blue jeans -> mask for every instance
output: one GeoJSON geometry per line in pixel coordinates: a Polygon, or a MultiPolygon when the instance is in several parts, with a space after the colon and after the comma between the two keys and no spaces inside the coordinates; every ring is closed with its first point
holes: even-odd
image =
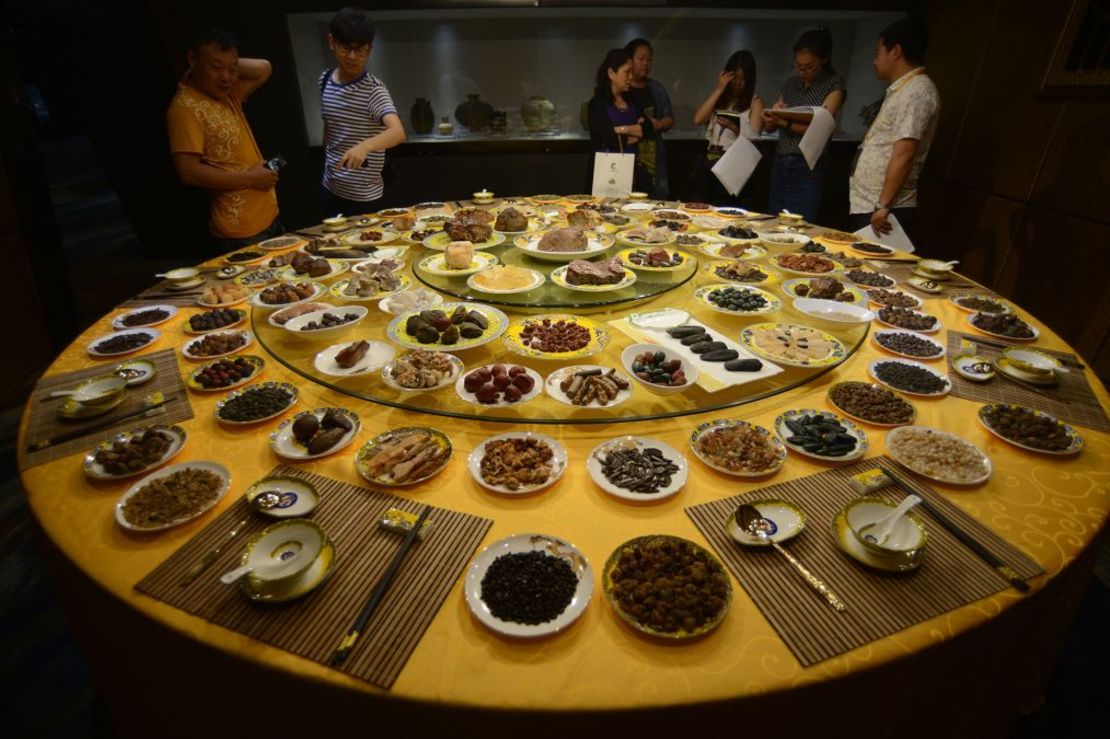
{"type": "Polygon", "coordinates": [[[768,213],[775,214],[784,209],[803,215],[807,222],[814,223],[818,218],[824,187],[826,160],[822,155],[812,172],[802,155],[775,155],[771,177],[768,213]]]}
{"type": "Polygon", "coordinates": [[[252,236],[241,238],[226,238],[210,234],[212,244],[221,254],[240,249],[262,241],[282,235],[286,231],[279,218],[275,218],[273,222],[264,230],[252,236]]]}

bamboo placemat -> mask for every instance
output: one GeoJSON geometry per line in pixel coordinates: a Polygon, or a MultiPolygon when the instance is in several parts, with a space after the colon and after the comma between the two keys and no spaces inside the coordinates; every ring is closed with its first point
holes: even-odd
{"type": "MultiPolygon", "coordinates": [[[[330,578],[304,597],[284,603],[254,603],[237,588],[220,584],[219,576],[238,565],[243,541],[276,521],[250,512],[245,499],[240,499],[136,585],[137,590],[213,623],[325,665],[355,620],[379,578],[404,538],[376,526],[381,513],[394,506],[417,514],[425,505],[417,501],[399,498],[290,467],[278,466],[267,475],[295,476],[313,483],[322,497],[311,518],[323,528],[336,546],[336,559],[330,578]],[[235,546],[228,546],[202,575],[183,589],[178,581],[203,554],[221,542],[229,531],[245,517],[250,520],[235,546]]],[[[434,524],[428,535],[414,546],[348,659],[337,669],[389,690],[493,521],[434,507],[427,518],[434,524]]]]}
{"type": "MultiPolygon", "coordinates": [[[[898,468],[889,458],[876,458],[685,509],[690,517],[803,666],[812,665],[1006,589],[1010,584],[921,509],[916,510],[928,529],[928,548],[917,572],[892,575],[865,567],[839,549],[830,531],[833,520],[846,503],[860,495],[847,484],[851,476],[882,465],[893,470],[898,468]],[[846,612],[836,612],[817,592],[810,588],[784,557],[770,548],[743,547],[726,534],[725,521],[741,502],[774,497],[795,503],[807,513],[808,527],[784,546],[846,603],[846,612]]],[[[1042,567],[927,486],[904,473],[899,476],[951,520],[1026,579],[1043,573],[1042,567]]],[[[875,494],[895,501],[905,495],[892,485],[875,494]]]]}
{"type": "MultiPolygon", "coordinates": [[[[1011,403],[1030,406],[1053,415],[1063,421],[1077,424],[1101,431],[1110,431],[1110,421],[1085,376],[1085,371],[1077,368],[1081,363],[1075,354],[1044,349],[1037,346],[1037,351],[1052,355],[1064,361],[1070,371],[1059,375],[1059,384],[1039,387],[1040,392],[1035,392],[999,376],[987,382],[975,382],[964,378],[954,371],[948,373],[952,386],[950,393],[955,396],[984,403],[1011,403]]],[[[982,342],[1005,343],[1000,339],[982,337],[949,330],[947,336],[947,352],[950,359],[961,353],[960,342],[965,339],[977,344],[976,354],[995,360],[999,358],[1002,350],[982,342]]]]}
{"type": "MultiPolygon", "coordinates": [[[[936,294],[917,291],[912,284],[908,283],[908,279],[916,276],[912,273],[917,263],[875,259],[865,260],[867,266],[892,278],[909,288],[929,297],[936,297],[936,294]]],[[[997,293],[986,287],[954,274],[949,280],[936,282],[941,289],[941,295],[964,293],[972,293],[990,296],[999,297],[997,293]]]]}
{"type": "Polygon", "coordinates": [[[110,372],[115,365],[107,363],[81,370],[41,378],[32,392],[28,423],[24,446],[79,428],[83,425],[96,425],[114,417],[121,416],[142,407],[145,398],[158,390],[169,400],[163,407],[165,411],[148,417],[133,417],[107,427],[102,427],[74,439],[33,452],[27,452],[19,457],[21,470],[81,452],[86,452],[101,441],[119,432],[153,424],[172,424],[194,418],[194,413],[185,390],[174,349],[168,349],[150,354],[128,355],[119,358],[118,363],[140,358],[153,361],[156,372],[155,377],[143,385],[128,388],[126,397],[120,405],[103,415],[81,420],[62,420],[57,411],[64,399],[47,397],[53,391],[70,388],[85,379],[110,372]]]}
{"type": "Polygon", "coordinates": [[[184,290],[173,290],[169,289],[170,282],[164,280],[120,304],[124,308],[140,307],[145,305],[158,304],[166,304],[182,307],[197,306],[197,299],[205,288],[218,284],[226,284],[225,280],[220,280],[217,276],[217,268],[212,267],[200,268],[200,276],[204,278],[204,282],[184,290]]]}

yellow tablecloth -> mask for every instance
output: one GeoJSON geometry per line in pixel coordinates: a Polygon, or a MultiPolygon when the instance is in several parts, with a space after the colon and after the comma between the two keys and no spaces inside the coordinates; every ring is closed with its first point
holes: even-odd
{"type": "MultiPolygon", "coordinates": [[[[1037,599],[1039,590],[1090,545],[1110,513],[1110,435],[1080,428],[1087,446],[1078,457],[1060,458],[1021,451],[989,434],[976,419],[977,403],[947,396],[938,400],[914,399],[920,424],[939,427],[964,437],[986,451],[994,462],[994,475],[986,485],[968,490],[937,485],[950,499],[1036,559],[1049,574],[1033,582],[1033,593],[1024,596],[1011,589],[808,669],[803,669],[739,587],[729,614],[715,634],[680,648],[649,643],[622,624],[597,591],[581,620],[563,635],[536,643],[513,643],[488,632],[468,614],[459,580],[391,691],[397,697],[480,708],[581,709],[641,708],[746,697],[820,683],[902,659],[986,623],[1023,599],[1037,599]]],[[[514,533],[536,531],[558,535],[576,544],[597,568],[622,541],[644,533],[669,533],[705,542],[682,508],[754,489],[767,481],[750,482],[717,474],[690,456],[690,480],[679,495],[656,505],[634,505],[609,497],[591,482],[584,466],[587,453],[601,440],[625,433],[650,435],[682,450],[694,425],[714,417],[742,418],[769,428],[775,415],[785,408],[827,408],[825,392],[834,381],[867,378],[867,363],[882,355],[869,340],[842,366],[802,388],[725,412],[658,421],[606,425],[533,427],[562,441],[571,458],[563,480],[538,495],[510,499],[487,493],[469,477],[464,458],[484,437],[505,431],[505,425],[423,416],[346,397],[305,381],[269,357],[264,379],[297,382],[303,395],[299,409],[344,404],[361,415],[364,425],[357,444],[309,466],[316,473],[359,483],[352,460],[360,443],[387,428],[427,421],[451,435],[457,453],[443,474],[400,494],[494,519],[486,543],[514,533]]],[[[83,474],[79,455],[29,469],[22,475],[33,511],[52,541],[79,569],[123,603],[174,630],[264,667],[294,672],[340,688],[376,692],[374,688],[345,675],[207,623],[133,591],[133,585],[204,526],[214,514],[156,536],[138,538],[124,534],[113,520],[113,505],[131,481],[94,485],[83,474]]],[[[217,511],[277,463],[266,439],[278,420],[245,429],[230,429],[215,422],[212,409],[222,394],[190,394],[196,417],[187,423],[189,442],[177,461],[212,459],[230,467],[233,487],[217,511]]],[[[108,331],[115,312],[89,327],[52,365],[49,374],[105,363],[85,356],[86,341],[108,331]]],[[[180,330],[193,309],[185,309],[161,329],[162,337],[147,350],[182,346],[189,338],[180,330]]],[[[965,315],[945,299],[932,298],[925,305],[946,326],[966,330],[965,315]]],[[[828,467],[793,453],[772,482],[808,475],[828,467]]],[[[690,305],[693,287],[709,280],[703,272],[688,286],[649,305],[690,305]]],[[[1043,334],[1038,346],[1067,350],[1065,343],[1034,319],[1043,334]]],[[[885,453],[882,430],[867,426],[873,456],[885,453]]],[[[1095,376],[1088,375],[1105,407],[1108,395],[1095,376]]],[[[628,339],[614,334],[616,352],[628,339]]],[[[813,521],[818,536],[828,522],[813,521]]],[[[183,372],[195,366],[182,358],[183,372]]]]}

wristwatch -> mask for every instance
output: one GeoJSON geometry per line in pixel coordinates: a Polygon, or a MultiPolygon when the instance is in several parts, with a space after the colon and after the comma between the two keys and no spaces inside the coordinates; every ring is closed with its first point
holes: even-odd
{"type": "Polygon", "coordinates": [[[878,202],[873,205],[873,212],[881,210],[890,210],[890,205],[878,202]]]}

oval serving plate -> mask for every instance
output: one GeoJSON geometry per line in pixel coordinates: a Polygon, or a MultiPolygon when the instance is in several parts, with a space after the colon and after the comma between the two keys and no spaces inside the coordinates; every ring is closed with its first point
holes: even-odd
{"type": "Polygon", "coordinates": [[[995,403],[982,406],[977,413],[977,418],[987,431],[1007,443],[1032,452],[1060,456],[1070,456],[1078,453],[1083,449],[1084,443],[1082,436],[1072,427],[1052,415],[1036,409],[1016,404],[995,403]],[[986,415],[991,408],[1006,407],[1030,410],[1037,416],[1047,418],[1062,426],[1065,434],[1071,443],[1065,450],[1049,450],[1028,445],[1004,435],[993,427],[987,419],[986,415]]]}
{"type": "Polygon", "coordinates": [[[633,254],[640,251],[650,250],[652,247],[639,247],[635,248],[626,248],[618,252],[617,255],[625,266],[634,270],[648,272],[672,272],[685,267],[690,260],[694,260],[694,257],[685,254],[678,249],[662,247],[663,251],[672,259],[677,255],[681,259],[678,264],[670,266],[654,266],[637,264],[630,259],[633,254]]]}
{"type": "Polygon", "coordinates": [[[170,320],[177,314],[178,310],[176,306],[165,304],[159,304],[134,309],[115,317],[112,321],[112,328],[119,330],[125,330],[135,328],[141,328],[160,325],[170,320]],[[168,314],[163,318],[147,323],[129,326],[124,321],[129,317],[153,310],[161,310],[168,314]]]}
{"type": "Polygon", "coordinates": [[[563,265],[552,271],[550,275],[552,283],[563,288],[576,291],[597,293],[614,291],[629,287],[636,283],[637,275],[625,266],[623,279],[617,283],[596,285],[586,284],[573,284],[567,281],[566,276],[570,265],[563,265]]]}
{"type": "Polygon", "coordinates": [[[872,361],[868,366],[868,374],[878,383],[894,391],[918,397],[941,397],[948,394],[952,387],[951,381],[944,375],[916,360],[896,358],[883,358],[872,361]],[[880,378],[875,369],[879,363],[892,363],[915,367],[925,371],[943,381],[945,385],[944,389],[933,393],[925,393],[912,391],[899,388],[880,378]]]}
{"type": "Polygon", "coordinates": [[[940,429],[923,426],[900,426],[887,432],[885,440],[888,455],[905,468],[923,477],[942,483],[964,487],[977,485],[989,479],[993,470],[993,465],[989,457],[975,445],[963,438],[940,429]],[[979,477],[968,480],[956,480],[931,473],[911,463],[902,452],[892,448],[898,437],[909,433],[913,430],[924,430],[943,438],[960,442],[966,450],[977,452],[987,471],[979,477]]]}
{"type": "Polygon", "coordinates": [[[430,392],[454,385],[458,378],[464,370],[465,366],[462,360],[452,354],[444,352],[439,352],[451,365],[451,372],[435,385],[428,387],[406,387],[400,384],[394,376],[398,360],[391,361],[382,368],[382,379],[386,385],[401,392],[430,392]]]}
{"type": "Polygon", "coordinates": [[[787,456],[786,448],[782,441],[768,430],[760,426],[741,420],[717,419],[713,421],[703,423],[696,427],[689,438],[689,444],[694,454],[706,465],[724,474],[736,477],[762,477],[771,475],[779,471],[784,464],[787,456]],[[773,465],[765,469],[756,471],[732,470],[714,460],[699,447],[699,441],[705,436],[720,429],[732,428],[739,426],[750,427],[765,437],[768,442],[772,447],[776,459],[773,465]]]}
{"type": "Polygon", "coordinates": [[[443,470],[451,458],[453,449],[449,438],[440,430],[428,427],[404,427],[384,432],[369,440],[360,447],[355,459],[355,467],[361,477],[373,484],[392,486],[410,486],[431,478],[443,470]],[[397,440],[402,440],[416,433],[426,434],[439,448],[441,454],[435,461],[439,463],[421,472],[417,477],[399,482],[394,481],[391,472],[372,476],[368,467],[369,461],[382,445],[397,440]]]}
{"type": "Polygon", "coordinates": [[[336,360],[338,354],[354,342],[343,342],[330,346],[316,354],[314,360],[314,366],[316,370],[324,374],[335,377],[350,377],[369,373],[381,368],[393,359],[395,355],[395,350],[391,345],[384,342],[373,340],[367,340],[369,348],[364,356],[350,368],[344,368],[339,366],[336,360]]]}
{"type": "Polygon", "coordinates": [[[403,274],[396,275],[399,282],[398,286],[395,290],[387,291],[379,291],[368,296],[348,295],[344,293],[350,283],[350,278],[346,278],[333,283],[328,290],[330,296],[338,300],[346,302],[364,302],[376,300],[401,292],[410,288],[412,283],[409,277],[403,274]]]}
{"type": "Polygon", "coordinates": [[[466,376],[481,369],[491,369],[496,365],[488,364],[475,367],[465,373],[460,373],[454,382],[457,395],[463,400],[474,405],[485,407],[499,407],[518,406],[531,400],[543,392],[543,377],[533,369],[524,366],[525,373],[533,380],[533,388],[526,393],[522,393],[521,397],[515,401],[508,401],[499,396],[494,403],[484,403],[478,400],[475,394],[465,388],[466,376]]]}
{"type": "Polygon", "coordinates": [[[121,356],[143,350],[147,348],[161,337],[161,332],[154,328],[136,328],[115,332],[97,337],[88,343],[86,351],[91,357],[106,358],[121,356]],[[120,351],[110,352],[98,351],[95,347],[100,343],[113,337],[133,334],[149,336],[149,340],[142,345],[120,351]]]}
{"type": "Polygon", "coordinates": [[[615,375],[628,384],[627,388],[619,389],[614,398],[602,404],[595,398],[588,403],[584,405],[574,403],[567,394],[560,387],[562,381],[580,371],[592,371],[599,370],[604,374],[612,368],[595,365],[574,365],[567,367],[561,368],[549,374],[544,383],[547,394],[551,397],[560,402],[575,408],[612,408],[626,401],[632,395],[632,379],[625,373],[617,368],[615,375]]]}
{"type": "Polygon", "coordinates": [[[568,457],[566,449],[556,440],[549,436],[534,432],[507,432],[489,438],[480,443],[470,454],[467,462],[469,471],[473,479],[484,488],[505,495],[526,495],[551,486],[562,477],[568,465],[568,457]],[[523,485],[515,489],[505,485],[487,482],[482,476],[481,465],[486,453],[487,444],[508,439],[531,439],[546,444],[552,453],[551,463],[551,471],[547,478],[541,482],[530,485],[523,485]]]}
{"type": "Polygon", "coordinates": [[[446,254],[433,254],[421,259],[417,266],[419,270],[433,275],[451,277],[467,277],[499,263],[498,257],[477,250],[466,268],[453,268],[446,266],[446,254]]]}
{"type": "MultiPolygon", "coordinates": [[[[827,333],[818,331],[821,339],[828,343],[829,347],[828,351],[824,357],[801,360],[788,358],[765,351],[755,343],[756,332],[774,329],[783,330],[800,328],[795,324],[782,324],[770,322],[757,324],[744,328],[740,335],[741,343],[751,351],[759,356],[779,364],[797,367],[822,367],[836,364],[842,360],[847,354],[845,347],[839,340],[827,333]]],[[[815,331],[810,327],[800,326],[815,331]]]]}
{"type": "Polygon", "coordinates": [[[230,486],[231,478],[229,471],[223,465],[209,461],[192,461],[181,463],[155,471],[132,485],[121,497],[115,507],[115,519],[120,528],[139,533],[153,533],[186,523],[202,515],[219,503],[226,494],[230,486]],[[131,498],[148,483],[167,477],[180,470],[189,468],[205,470],[214,474],[219,480],[214,497],[198,509],[186,515],[168,522],[153,526],[140,526],[128,521],[124,514],[124,507],[131,498]]]}
{"type": "Polygon", "coordinates": [[[296,386],[289,383],[270,381],[265,382],[231,391],[228,395],[217,403],[214,409],[214,414],[218,423],[234,426],[247,426],[270,420],[279,416],[286,412],[299,401],[299,392],[296,386]],[[229,420],[221,417],[220,411],[229,400],[261,387],[278,387],[286,391],[290,395],[290,399],[285,407],[267,416],[244,421],[229,420]]]}
{"type": "Polygon", "coordinates": [[[695,291],[694,296],[702,305],[710,310],[727,315],[738,316],[751,316],[775,312],[782,308],[782,303],[777,297],[766,291],[751,285],[727,284],[711,284],[700,287],[695,291]],[[764,306],[758,309],[750,311],[731,310],[721,307],[709,299],[711,293],[729,288],[748,291],[761,297],[767,302],[764,306]]]}
{"type": "Polygon", "coordinates": [[[609,334],[600,324],[588,318],[565,314],[549,314],[535,316],[519,320],[510,325],[502,337],[503,344],[513,353],[530,358],[557,360],[570,360],[581,359],[603,351],[609,342],[609,334]],[[529,324],[545,321],[573,321],[588,330],[590,337],[586,346],[568,352],[545,352],[525,345],[521,337],[522,332],[529,324]]]}
{"type": "Polygon", "coordinates": [[[481,280],[483,275],[486,270],[472,274],[468,278],[466,283],[469,288],[474,291],[497,295],[522,293],[537,289],[545,283],[546,279],[544,275],[538,271],[526,268],[520,268],[525,270],[530,273],[531,282],[524,286],[508,288],[496,288],[482,285],[481,280]]]}
{"type": "Polygon", "coordinates": [[[99,480],[113,480],[122,479],[145,473],[157,468],[174,458],[183,448],[187,439],[187,433],[182,427],[175,425],[154,425],[134,429],[114,435],[87,453],[83,461],[84,472],[89,478],[99,480]],[[171,437],[171,443],[166,452],[158,459],[141,468],[118,474],[108,473],[96,459],[97,452],[111,449],[116,442],[126,442],[133,438],[141,436],[150,429],[162,432],[171,437]]]}
{"type": "Polygon", "coordinates": [[[514,246],[530,256],[543,261],[569,262],[575,259],[587,259],[606,251],[614,245],[614,238],[610,235],[587,230],[587,249],[575,251],[543,251],[537,248],[544,234],[538,232],[515,237],[513,241],[514,246]]]}
{"type": "Polygon", "coordinates": [[[789,449],[805,456],[824,461],[841,462],[857,460],[869,451],[869,444],[865,431],[851,421],[832,412],[812,409],[786,410],[777,416],[774,422],[775,432],[789,449]],[[799,435],[789,428],[788,423],[797,419],[818,416],[831,422],[842,425],[846,430],[846,434],[855,438],[856,444],[853,450],[841,456],[832,456],[806,450],[800,442],[799,435]]]}
{"type": "Polygon", "coordinates": [[[687,483],[689,475],[689,466],[685,458],[680,452],[664,442],[652,438],[637,436],[626,436],[610,439],[599,444],[592,450],[587,458],[587,470],[591,478],[602,490],[615,497],[634,502],[650,502],[662,500],[676,495],[687,483]],[[660,488],[657,492],[640,493],[620,486],[610,481],[603,472],[604,456],[611,452],[632,449],[654,448],[659,450],[665,458],[679,469],[672,475],[670,484],[660,488]]]}
{"type": "Polygon", "coordinates": [[[498,309],[478,303],[446,302],[432,309],[439,310],[450,316],[459,305],[465,307],[468,311],[475,310],[482,314],[488,322],[488,326],[481,335],[473,339],[461,338],[454,344],[443,344],[437,341],[432,343],[421,343],[413,336],[407,333],[406,324],[410,316],[417,315],[422,311],[411,311],[398,315],[387,325],[386,332],[389,339],[403,347],[411,349],[422,349],[446,351],[459,351],[480,346],[495,340],[505,332],[509,324],[508,316],[498,309]]]}
{"type": "MultiPolygon", "coordinates": [[[[445,251],[448,245],[455,241],[445,232],[441,231],[425,239],[422,243],[427,248],[441,251],[445,251]]],[[[504,234],[496,231],[492,231],[491,236],[486,240],[479,242],[471,242],[475,250],[487,249],[498,245],[504,242],[506,238],[504,234]]]]}
{"type": "Polygon", "coordinates": [[[211,332],[207,335],[214,336],[222,333],[242,335],[245,341],[234,348],[221,354],[209,355],[201,355],[195,354],[191,347],[205,339],[202,338],[190,340],[183,345],[180,350],[183,356],[188,359],[194,361],[206,361],[226,356],[240,352],[244,350],[252,344],[254,340],[254,335],[252,331],[244,329],[229,330],[217,332],[211,332]]]}
{"type": "Polygon", "coordinates": [[[477,555],[468,570],[464,585],[464,596],[471,612],[478,621],[494,632],[505,636],[521,639],[549,637],[566,629],[582,615],[591,600],[595,582],[593,571],[584,555],[574,545],[557,537],[535,533],[526,533],[506,537],[487,546],[477,555]],[[505,621],[495,616],[481,597],[483,579],[490,566],[498,557],[508,554],[524,553],[538,551],[563,560],[570,566],[578,581],[575,592],[566,608],[554,619],[538,624],[527,624],[505,621]]]}
{"type": "Polygon", "coordinates": [[[875,426],[891,428],[913,424],[917,416],[917,409],[913,404],[888,388],[877,384],[857,381],[847,381],[837,383],[830,387],[826,396],[827,402],[841,414],[846,417],[859,422],[875,426]],[[835,402],[832,397],[832,393],[838,386],[853,383],[857,385],[867,385],[871,387],[880,389],[885,393],[889,393],[910,407],[911,413],[907,420],[895,423],[877,421],[862,417],[849,411],[835,402]]]}
{"type": "Polygon", "coordinates": [[[732,596],[732,588],[722,564],[712,552],[691,541],[668,535],[657,534],[637,537],[625,542],[616,548],[607,560],[602,572],[602,589],[610,605],[621,620],[636,631],[655,638],[675,642],[699,638],[714,630],[724,619],[730,608],[732,596]],[[665,541],[680,542],[687,544],[695,550],[703,552],[714,571],[712,574],[719,574],[724,578],[725,588],[725,599],[720,611],[713,619],[691,631],[664,632],[655,629],[641,622],[622,608],[614,593],[613,574],[622,552],[627,549],[665,541]]]}
{"type": "Polygon", "coordinates": [[[192,329],[188,319],[184,324],[183,332],[188,335],[193,336],[198,336],[234,328],[242,324],[247,319],[247,312],[241,309],[230,309],[239,315],[238,319],[226,325],[215,328],[203,330],[198,330],[192,329]]]}
{"type": "Polygon", "coordinates": [[[288,460],[300,461],[316,459],[337,453],[353,442],[362,429],[358,414],[343,408],[322,407],[300,412],[282,422],[270,435],[269,444],[272,451],[278,456],[288,460]],[[333,410],[342,412],[353,424],[352,428],[344,433],[335,444],[322,452],[313,454],[308,451],[306,446],[297,441],[293,435],[292,426],[297,420],[310,414],[315,415],[318,421],[323,419],[326,413],[333,410]]]}
{"type": "MultiPolygon", "coordinates": [[[[860,288],[834,277],[843,287],[842,293],[845,292],[853,296],[853,301],[840,301],[849,304],[866,307],[868,299],[866,293],[860,288]]],[[[812,277],[803,277],[799,278],[792,278],[783,282],[782,287],[784,293],[788,294],[792,297],[805,298],[812,297],[809,295],[802,295],[796,292],[796,287],[803,284],[808,285],[814,279],[820,279],[812,277]]]]}
{"type": "Polygon", "coordinates": [[[253,366],[253,370],[251,374],[230,384],[218,387],[205,387],[196,379],[203,371],[221,362],[236,358],[234,357],[217,358],[202,365],[189,374],[186,380],[186,385],[189,389],[200,392],[216,392],[227,391],[244,385],[258,378],[265,365],[265,360],[261,357],[253,355],[244,355],[240,357],[253,366]]]}
{"type": "Polygon", "coordinates": [[[871,333],[873,343],[882,350],[903,357],[919,361],[928,361],[943,358],[946,354],[946,349],[943,344],[928,336],[904,329],[882,329],[871,333]],[[935,347],[939,349],[939,352],[933,355],[925,357],[908,354],[886,346],[879,342],[879,336],[890,336],[893,335],[910,335],[928,342],[935,347]]]}

